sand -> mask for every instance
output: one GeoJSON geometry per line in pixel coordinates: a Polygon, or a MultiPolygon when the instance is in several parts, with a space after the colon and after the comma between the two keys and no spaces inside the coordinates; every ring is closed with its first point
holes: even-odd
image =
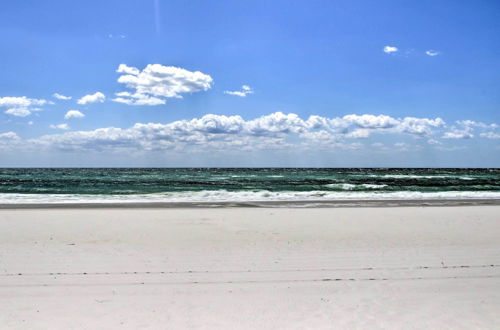
{"type": "Polygon", "coordinates": [[[458,207],[286,208],[86,209],[26,209],[0,210],[0,329],[8,329],[340,329],[496,329],[500,328],[500,206],[462,206],[458,207]]]}

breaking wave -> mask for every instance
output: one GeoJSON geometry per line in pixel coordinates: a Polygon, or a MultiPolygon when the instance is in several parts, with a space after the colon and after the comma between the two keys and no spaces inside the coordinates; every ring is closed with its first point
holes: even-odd
{"type": "Polygon", "coordinates": [[[66,194],[0,194],[0,204],[31,204],[74,203],[130,203],[153,202],[230,202],[275,201],[324,201],[347,200],[419,200],[474,199],[500,199],[500,192],[470,191],[424,192],[409,191],[387,192],[369,192],[347,191],[343,192],[335,191],[310,191],[304,192],[292,191],[282,192],[260,191],[235,191],[218,190],[210,191],[187,192],[123,195],[98,195],[66,194]]]}

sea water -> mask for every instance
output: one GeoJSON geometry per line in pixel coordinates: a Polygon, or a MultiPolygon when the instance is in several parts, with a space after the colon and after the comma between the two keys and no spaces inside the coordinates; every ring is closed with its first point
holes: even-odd
{"type": "Polygon", "coordinates": [[[412,199],[500,199],[500,169],[371,168],[5,168],[0,170],[0,203],[59,203],[118,202],[174,202],[241,201],[348,200],[412,199]]]}

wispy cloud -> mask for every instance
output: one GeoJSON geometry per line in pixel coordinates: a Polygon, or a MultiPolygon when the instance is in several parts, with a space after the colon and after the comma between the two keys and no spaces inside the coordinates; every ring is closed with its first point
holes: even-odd
{"type": "Polygon", "coordinates": [[[70,126],[69,128],[68,124],[57,124],[55,125],[50,125],[49,127],[53,129],[68,130],[69,130],[70,126]]]}
{"type": "Polygon", "coordinates": [[[250,86],[246,85],[242,85],[241,90],[237,91],[224,91],[224,94],[232,95],[241,97],[245,97],[249,94],[253,94],[254,92],[252,88],[250,86]]]}
{"type": "Polygon", "coordinates": [[[390,45],[386,46],[383,49],[384,52],[390,54],[390,53],[394,53],[398,51],[398,48],[394,46],[388,46],[390,45]]]}
{"type": "Polygon", "coordinates": [[[437,56],[441,54],[441,52],[434,50],[428,50],[424,53],[427,55],[433,57],[433,56],[437,56]]]}
{"type": "Polygon", "coordinates": [[[52,96],[57,99],[62,100],[69,100],[73,97],[69,96],[66,96],[58,93],[54,93],[52,96]]]}
{"type": "Polygon", "coordinates": [[[126,37],[125,35],[121,34],[108,34],[108,38],[113,39],[125,39],[126,37]]]}
{"type": "Polygon", "coordinates": [[[492,139],[500,139],[500,133],[492,132],[483,132],[485,133],[481,133],[480,136],[485,138],[492,139]]]}

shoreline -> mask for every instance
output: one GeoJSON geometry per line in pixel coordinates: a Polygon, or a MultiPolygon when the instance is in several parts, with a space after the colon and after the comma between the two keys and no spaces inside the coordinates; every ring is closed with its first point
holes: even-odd
{"type": "Polygon", "coordinates": [[[0,210],[19,209],[121,209],[126,208],[135,209],[146,208],[144,209],[167,208],[333,208],[374,207],[445,207],[468,206],[479,206],[500,205],[500,199],[398,199],[382,199],[380,200],[306,200],[272,201],[233,201],[179,202],[119,202],[67,203],[8,203],[0,204],[0,210]]]}

